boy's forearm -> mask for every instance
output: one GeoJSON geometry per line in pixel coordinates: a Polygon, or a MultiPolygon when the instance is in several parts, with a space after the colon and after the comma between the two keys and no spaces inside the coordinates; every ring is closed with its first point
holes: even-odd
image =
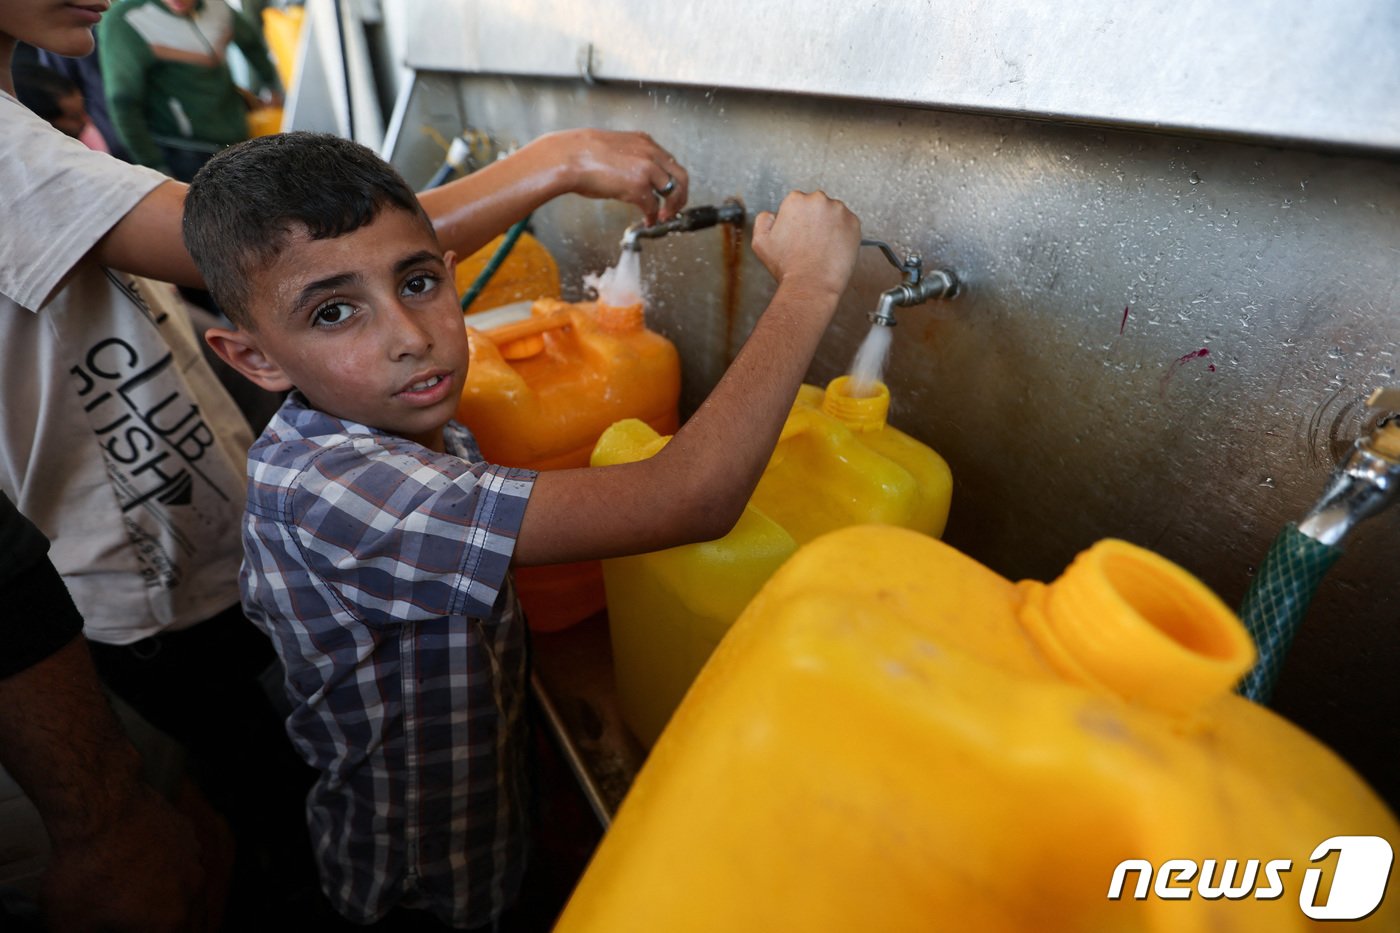
{"type": "Polygon", "coordinates": [[[504,230],[553,198],[573,189],[570,166],[548,139],[542,139],[523,148],[506,159],[497,161],[464,177],[421,194],[418,198],[432,221],[442,247],[456,252],[459,258],[475,252],[504,230]]]}
{"type": "Polygon", "coordinates": [[[186,185],[172,180],[161,183],[124,215],[93,248],[92,255],[98,263],[109,268],[190,287],[204,287],[203,279],[183,243],[181,228],[186,185]]]}
{"type": "Polygon", "coordinates": [[[704,488],[725,490],[727,495],[710,501],[725,534],[742,511],[768,462],[814,353],[834,314],[841,294],[800,281],[785,281],[779,288],[740,352],[710,395],[667,446],[686,466],[687,482],[701,484],[704,488]]]}
{"type": "Polygon", "coordinates": [[[724,536],[738,520],[769,459],[815,349],[834,314],[840,294],[796,281],[782,283],[744,346],[708,399],[656,456],[643,461],[615,466],[540,474],[536,482],[516,546],[515,564],[528,565],[634,554],[724,536]]]}

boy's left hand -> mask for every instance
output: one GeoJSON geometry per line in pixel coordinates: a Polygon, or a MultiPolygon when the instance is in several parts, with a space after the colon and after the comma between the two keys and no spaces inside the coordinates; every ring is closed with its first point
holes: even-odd
{"type": "Polygon", "coordinates": [[[588,129],[557,131],[540,138],[525,148],[538,146],[548,149],[568,174],[567,187],[571,192],[590,197],[615,199],[638,205],[649,224],[670,219],[685,206],[688,193],[688,173],[672,155],[645,133],[588,129]]]}

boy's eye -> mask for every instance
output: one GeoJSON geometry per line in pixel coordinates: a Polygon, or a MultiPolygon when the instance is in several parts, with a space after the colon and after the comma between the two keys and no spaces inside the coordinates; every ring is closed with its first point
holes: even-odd
{"type": "Polygon", "coordinates": [[[437,277],[427,274],[416,274],[405,281],[403,288],[404,293],[410,295],[422,295],[430,292],[437,286],[437,277]]]}
{"type": "Polygon", "coordinates": [[[316,309],[313,315],[313,326],[332,326],[344,323],[355,313],[352,306],[344,302],[330,302],[316,309]]]}

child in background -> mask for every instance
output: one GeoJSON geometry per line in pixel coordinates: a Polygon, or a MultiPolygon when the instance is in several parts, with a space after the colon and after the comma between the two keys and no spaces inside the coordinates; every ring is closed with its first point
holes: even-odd
{"type": "Polygon", "coordinates": [[[104,152],[108,151],[105,141],[89,120],[84,98],[78,87],[65,76],[42,65],[32,64],[14,69],[13,77],[16,95],[20,102],[59,131],[84,143],[88,148],[104,152]]]}
{"type": "Polygon", "coordinates": [[[301,755],[321,772],[308,804],[324,891],[345,917],[368,924],[398,906],[425,910],[457,928],[495,923],[517,897],[525,857],[526,770],[522,735],[528,660],[525,634],[508,573],[509,567],[611,557],[721,537],[739,517],[767,461],[802,378],[850,276],[859,240],[859,221],[843,205],[820,194],[790,194],[778,213],[755,218],[753,249],[778,281],[777,292],[744,348],[705,403],[655,458],[627,465],[537,473],[485,464],[466,430],[450,422],[467,374],[467,344],[452,279],[454,254],[442,250],[411,189],[368,149],[334,137],[294,133],[236,145],[210,161],[193,182],[186,204],[185,239],[211,290],[237,327],[205,335],[222,358],[263,388],[292,393],[250,452],[242,580],[245,612],[272,637],[285,666],[290,732],[301,755]]]}

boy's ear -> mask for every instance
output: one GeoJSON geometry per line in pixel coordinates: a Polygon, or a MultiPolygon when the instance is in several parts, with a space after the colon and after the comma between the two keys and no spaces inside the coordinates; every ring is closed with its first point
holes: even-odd
{"type": "Polygon", "coordinates": [[[256,342],[248,332],[214,327],[207,330],[204,335],[205,341],[218,356],[245,377],[257,385],[270,391],[279,392],[291,389],[293,385],[279,366],[262,352],[256,342]]]}

